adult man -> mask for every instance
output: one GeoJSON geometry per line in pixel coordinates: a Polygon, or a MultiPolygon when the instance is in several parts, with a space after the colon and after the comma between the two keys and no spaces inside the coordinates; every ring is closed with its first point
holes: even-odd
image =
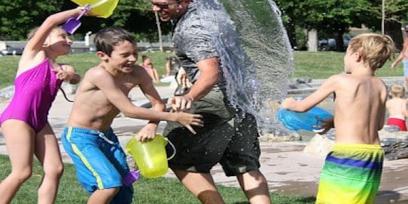
{"type": "Polygon", "coordinates": [[[256,122],[253,116],[232,107],[228,101],[226,94],[226,80],[223,76],[220,57],[215,46],[214,38],[220,37],[222,32],[222,26],[217,25],[222,19],[211,20],[204,15],[215,12],[212,18],[217,18],[217,12],[226,12],[222,9],[204,9],[199,6],[208,3],[207,1],[177,0],[151,0],[153,7],[153,11],[158,12],[162,21],[171,21],[175,24],[173,40],[177,57],[181,60],[181,64],[193,85],[185,95],[173,97],[170,101],[174,110],[179,111],[189,110],[193,112],[202,114],[204,118],[204,127],[196,129],[197,135],[190,134],[188,130],[174,123],[168,123],[164,133],[176,147],[177,151],[176,157],[169,161],[170,166],[182,183],[203,203],[225,203],[217,190],[210,172],[211,168],[218,162],[222,165],[227,176],[237,176],[240,185],[251,203],[270,203],[267,181],[259,170],[259,160],[260,152],[256,122]],[[238,120],[237,115],[241,115],[238,120]]]}

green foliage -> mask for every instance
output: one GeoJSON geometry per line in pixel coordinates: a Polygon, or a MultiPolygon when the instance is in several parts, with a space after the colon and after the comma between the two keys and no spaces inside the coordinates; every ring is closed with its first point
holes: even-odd
{"type": "MultiPolygon", "coordinates": [[[[292,0],[276,0],[276,1],[283,13],[283,18],[284,22],[292,41],[296,41],[297,33],[299,32],[295,32],[298,28],[307,29],[314,29],[318,30],[320,34],[323,33],[330,36],[336,36],[338,43],[342,43],[342,35],[351,27],[360,27],[362,23],[375,30],[381,29],[381,0],[306,0],[302,1],[292,0]]],[[[386,4],[385,8],[386,14],[386,21],[389,22],[393,21],[400,23],[404,21],[408,21],[408,1],[404,0],[385,0],[386,4]]]]}
{"type": "MultiPolygon", "coordinates": [[[[76,7],[77,5],[68,0],[35,0],[37,1],[31,0],[26,1],[20,0],[0,0],[0,12],[2,15],[0,18],[0,40],[26,40],[26,34],[33,28],[41,25],[44,20],[51,14],[76,7]]],[[[114,26],[123,27],[131,32],[135,33],[138,40],[153,41],[157,41],[157,29],[154,14],[151,10],[150,0],[120,0],[118,6],[111,17],[104,19],[105,18],[87,17],[81,19],[82,25],[77,32],[77,35],[83,36],[86,32],[90,31],[95,32],[105,27],[114,26]]],[[[170,24],[162,24],[163,33],[169,32],[170,28],[170,24]]]]}
{"type": "Polygon", "coordinates": [[[0,20],[0,40],[10,39],[17,40],[23,40],[26,38],[26,34],[33,28],[40,25],[43,20],[51,13],[56,12],[63,5],[63,1],[59,0],[36,1],[34,0],[12,0],[14,1],[6,0],[0,0],[0,11],[1,15],[0,20]]]}
{"type": "MultiPolygon", "coordinates": [[[[331,34],[339,31],[347,31],[349,26],[359,26],[363,23],[375,29],[380,29],[381,23],[381,0],[306,0],[302,1],[294,0],[276,0],[276,1],[283,13],[283,19],[290,34],[295,32],[296,29],[301,28],[309,29],[314,28],[322,32],[331,34]]],[[[0,40],[24,40],[29,30],[40,25],[45,20],[47,16],[60,11],[75,7],[76,5],[68,0],[35,0],[0,0],[0,12],[2,15],[0,18],[0,40]]],[[[157,41],[157,30],[154,15],[151,9],[150,0],[120,0],[117,8],[112,16],[106,19],[91,17],[87,17],[82,20],[82,25],[77,33],[83,34],[89,31],[95,32],[105,27],[112,26],[118,26],[123,27],[136,34],[138,40],[153,41],[157,41]]],[[[408,23],[408,1],[404,0],[386,0],[386,13],[387,21],[396,21],[402,23],[408,23]]],[[[255,11],[256,17],[264,11],[267,5],[259,4],[260,1],[248,1],[249,8],[255,11]]],[[[171,28],[170,23],[162,23],[161,25],[164,34],[168,33],[171,28]]],[[[261,15],[259,19],[263,19],[261,15]]]]}

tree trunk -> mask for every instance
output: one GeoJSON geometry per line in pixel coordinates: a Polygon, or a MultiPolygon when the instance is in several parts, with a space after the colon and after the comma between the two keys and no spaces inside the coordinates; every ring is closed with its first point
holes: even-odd
{"type": "Polygon", "coordinates": [[[336,49],[336,51],[344,51],[345,49],[343,38],[344,32],[343,30],[339,30],[339,31],[335,33],[336,49]]]}
{"type": "Polygon", "coordinates": [[[401,23],[394,21],[386,21],[385,24],[385,34],[390,36],[393,40],[397,49],[400,50],[402,49],[403,41],[403,36],[401,28],[402,27],[401,23]]]}
{"type": "Polygon", "coordinates": [[[292,49],[297,48],[299,48],[297,44],[296,33],[296,28],[293,22],[289,21],[286,25],[286,27],[285,25],[287,33],[292,49]]]}
{"type": "Polygon", "coordinates": [[[156,23],[158,31],[159,39],[159,41],[160,51],[163,52],[163,46],[162,37],[162,33],[161,29],[159,16],[157,12],[154,12],[155,14],[156,23]]]}

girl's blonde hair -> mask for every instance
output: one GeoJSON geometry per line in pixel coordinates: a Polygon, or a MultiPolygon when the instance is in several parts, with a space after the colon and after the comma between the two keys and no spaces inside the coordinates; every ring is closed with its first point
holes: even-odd
{"type": "Polygon", "coordinates": [[[392,56],[395,51],[395,46],[393,40],[387,35],[383,35],[371,33],[362,34],[358,35],[351,40],[349,45],[349,49],[353,52],[359,52],[362,58],[363,62],[367,64],[371,69],[375,70],[382,67],[388,59],[392,56]]]}
{"type": "MultiPolygon", "coordinates": [[[[27,35],[27,40],[31,40],[32,38],[38,30],[39,28],[40,27],[36,27],[32,29],[31,29],[27,35]]],[[[51,32],[56,29],[62,29],[62,26],[55,26],[52,30],[51,32]]]]}
{"type": "Polygon", "coordinates": [[[397,84],[393,84],[390,89],[390,93],[391,97],[396,98],[394,97],[398,98],[401,98],[405,96],[405,90],[404,86],[402,86],[397,84]]]}

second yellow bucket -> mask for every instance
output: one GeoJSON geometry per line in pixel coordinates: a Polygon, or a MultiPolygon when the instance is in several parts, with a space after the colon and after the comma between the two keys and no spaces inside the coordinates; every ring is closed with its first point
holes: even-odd
{"type": "Polygon", "coordinates": [[[141,175],[147,178],[156,178],[162,176],[166,174],[168,170],[168,161],[166,152],[165,147],[167,144],[167,140],[161,135],[157,135],[154,139],[148,142],[140,142],[134,138],[130,139],[126,146],[126,150],[134,159],[140,171],[141,175]]]}
{"type": "Polygon", "coordinates": [[[111,16],[119,1],[120,0],[73,0],[71,1],[81,6],[90,5],[91,9],[89,13],[89,15],[94,16],[105,18],[111,16]]]}

